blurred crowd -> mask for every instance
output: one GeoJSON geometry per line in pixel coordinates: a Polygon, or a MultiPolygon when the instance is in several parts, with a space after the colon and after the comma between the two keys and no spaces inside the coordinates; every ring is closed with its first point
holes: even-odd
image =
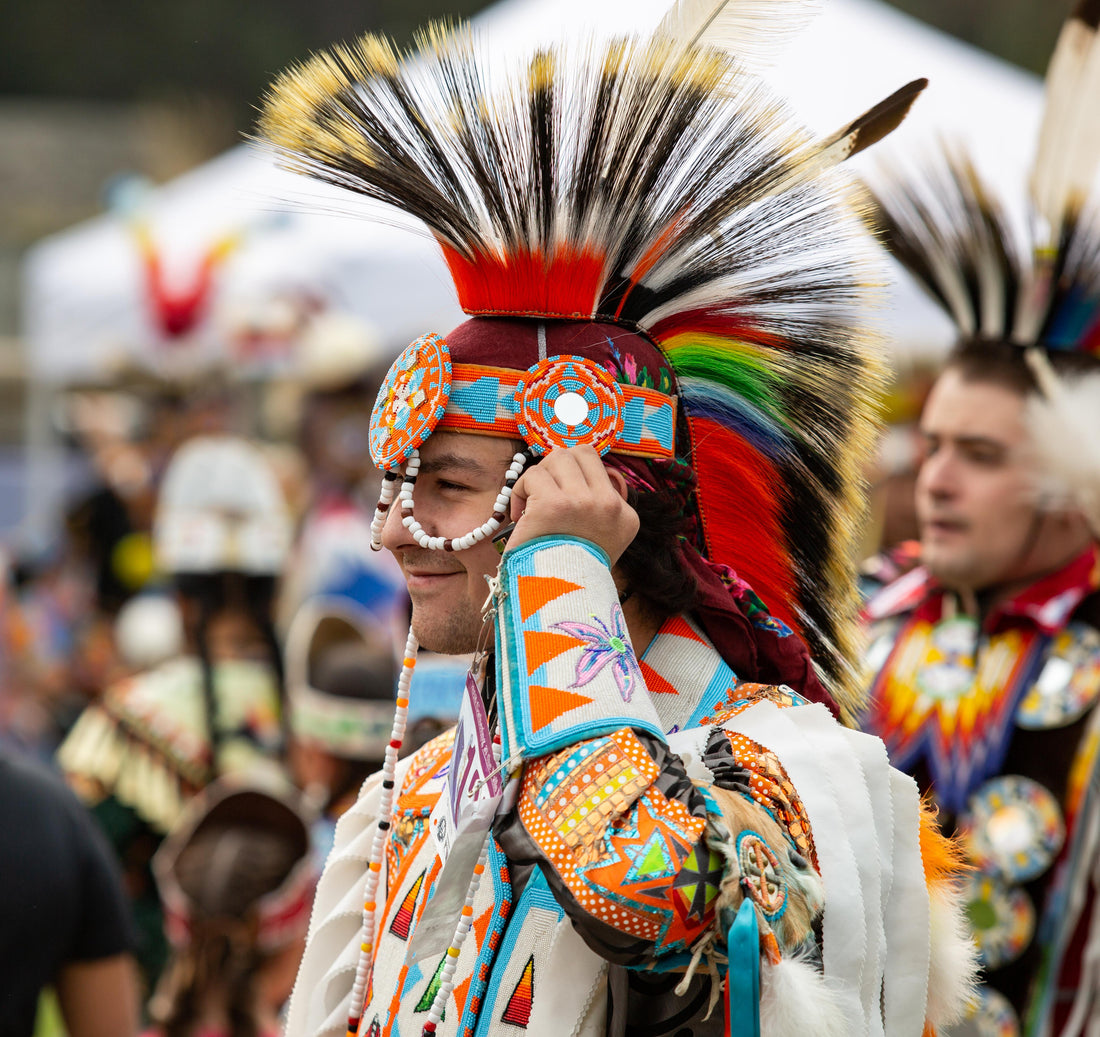
{"type": "MultiPolygon", "coordinates": [[[[169,379],[144,370],[121,373],[106,384],[70,388],[59,396],[54,418],[75,470],[59,532],[47,549],[28,556],[13,545],[5,557],[0,608],[0,763],[0,819],[12,836],[0,861],[3,958],[22,961],[0,993],[0,1033],[48,1033],[123,1034],[151,1025],[156,1033],[259,1034],[274,1032],[297,967],[316,875],[330,847],[336,820],[380,764],[388,740],[409,612],[403,577],[391,556],[370,550],[369,526],[378,484],[367,447],[371,404],[392,356],[368,327],[342,314],[313,313],[302,327],[293,364],[278,377],[244,381],[207,369],[169,379]]],[[[419,668],[407,753],[455,722],[466,660],[427,657],[419,668]]]]}

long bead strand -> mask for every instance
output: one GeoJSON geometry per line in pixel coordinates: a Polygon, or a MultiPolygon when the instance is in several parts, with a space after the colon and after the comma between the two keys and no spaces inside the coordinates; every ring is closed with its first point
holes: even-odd
{"type": "MultiPolygon", "coordinates": [[[[455,973],[459,954],[472,925],[473,903],[479,888],[482,876],[486,868],[491,836],[491,828],[487,832],[469,884],[458,924],[447,952],[447,956],[440,979],[440,984],[430,1010],[428,1019],[422,1029],[422,1037],[433,1037],[444,1012],[447,1000],[453,990],[455,973]]],[[[495,762],[499,765],[502,751],[500,736],[495,735],[492,750],[495,762]]]]}
{"type": "Polygon", "coordinates": [[[453,991],[454,977],[462,947],[472,926],[473,902],[478,890],[487,862],[491,833],[487,830],[479,857],[469,884],[459,920],[451,943],[446,952],[445,962],[440,977],[440,984],[429,1012],[428,1018],[423,1027],[421,1037],[433,1037],[446,1007],[447,1001],[453,991]]]}
{"type": "Polygon", "coordinates": [[[386,471],[384,474],[379,497],[371,523],[370,530],[370,545],[372,550],[379,551],[382,547],[382,533],[395,492],[395,484],[399,477],[398,473],[386,471]]]}
{"type": "Polygon", "coordinates": [[[382,786],[379,809],[379,818],[373,839],[364,894],[362,937],[351,998],[352,1013],[348,1020],[348,1036],[355,1037],[365,1005],[366,992],[372,966],[373,947],[375,932],[376,900],[387,834],[390,828],[395,790],[395,775],[399,751],[403,742],[408,717],[409,689],[418,651],[418,642],[410,628],[407,640],[402,670],[398,683],[397,698],[390,740],[387,746],[382,771],[382,786]]]}

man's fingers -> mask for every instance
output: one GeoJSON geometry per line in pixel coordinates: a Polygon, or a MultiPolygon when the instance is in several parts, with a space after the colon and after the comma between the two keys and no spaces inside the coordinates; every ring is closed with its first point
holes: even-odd
{"type": "Polygon", "coordinates": [[[559,449],[551,451],[534,470],[550,476],[560,491],[572,495],[599,492],[606,487],[608,480],[601,456],[595,449],[589,446],[580,446],[568,450],[559,449]]]}
{"type": "Polygon", "coordinates": [[[554,450],[538,466],[552,477],[558,488],[563,494],[573,497],[589,493],[592,488],[588,475],[582,466],[578,454],[581,448],[575,448],[571,450],[554,450]]]}
{"type": "Polygon", "coordinates": [[[597,451],[589,446],[550,452],[538,465],[524,472],[514,487],[510,507],[510,515],[516,526],[509,542],[513,547],[538,536],[558,534],[589,539],[605,550],[614,562],[637,533],[638,517],[626,501],[619,481],[609,476],[597,451]]]}
{"type": "Polygon", "coordinates": [[[525,501],[538,493],[544,495],[554,492],[573,497],[587,492],[588,480],[577,459],[571,456],[573,451],[558,450],[546,455],[537,466],[533,466],[525,470],[513,488],[513,497],[518,495],[525,501]]]}
{"type": "Polygon", "coordinates": [[[524,511],[528,501],[532,497],[544,496],[557,490],[557,482],[549,472],[540,465],[525,470],[514,485],[510,502],[510,513],[512,521],[517,521],[524,511]]]}
{"type": "Polygon", "coordinates": [[[570,458],[579,470],[590,489],[597,491],[603,489],[610,481],[601,455],[592,446],[580,446],[568,452],[570,458]]]}

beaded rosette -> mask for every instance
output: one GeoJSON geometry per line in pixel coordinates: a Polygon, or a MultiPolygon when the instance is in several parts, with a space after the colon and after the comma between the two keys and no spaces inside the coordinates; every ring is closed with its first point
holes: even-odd
{"type": "Polygon", "coordinates": [[[545,359],[527,371],[528,377],[516,391],[517,428],[533,452],[540,455],[556,448],[570,448],[584,443],[593,446],[601,455],[611,449],[623,428],[621,408],[623,389],[608,373],[594,363],[578,355],[545,359]]]}
{"type": "Polygon", "coordinates": [[[967,878],[963,892],[981,958],[987,968],[997,969],[1017,959],[1030,944],[1036,931],[1036,909],[1023,885],[1041,875],[1054,863],[1064,844],[1066,830],[1063,816],[1056,798],[1039,783],[1022,775],[1002,775],[983,783],[970,798],[967,809],[959,818],[959,832],[969,857],[979,869],[967,878]]]}
{"type": "Polygon", "coordinates": [[[379,468],[389,469],[395,464],[405,461],[430,434],[444,413],[451,389],[451,365],[448,347],[439,335],[427,334],[410,344],[391,366],[381,387],[372,412],[369,442],[372,459],[379,468]]]}

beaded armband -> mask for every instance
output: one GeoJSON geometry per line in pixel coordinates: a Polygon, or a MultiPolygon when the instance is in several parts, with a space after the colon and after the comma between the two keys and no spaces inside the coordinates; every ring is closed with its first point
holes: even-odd
{"type": "Polygon", "coordinates": [[[538,538],[507,551],[503,559],[496,591],[497,686],[502,720],[505,758],[540,756],[583,740],[627,727],[663,736],[663,731],[645,686],[604,552],[588,541],[558,536],[538,538]]]}

